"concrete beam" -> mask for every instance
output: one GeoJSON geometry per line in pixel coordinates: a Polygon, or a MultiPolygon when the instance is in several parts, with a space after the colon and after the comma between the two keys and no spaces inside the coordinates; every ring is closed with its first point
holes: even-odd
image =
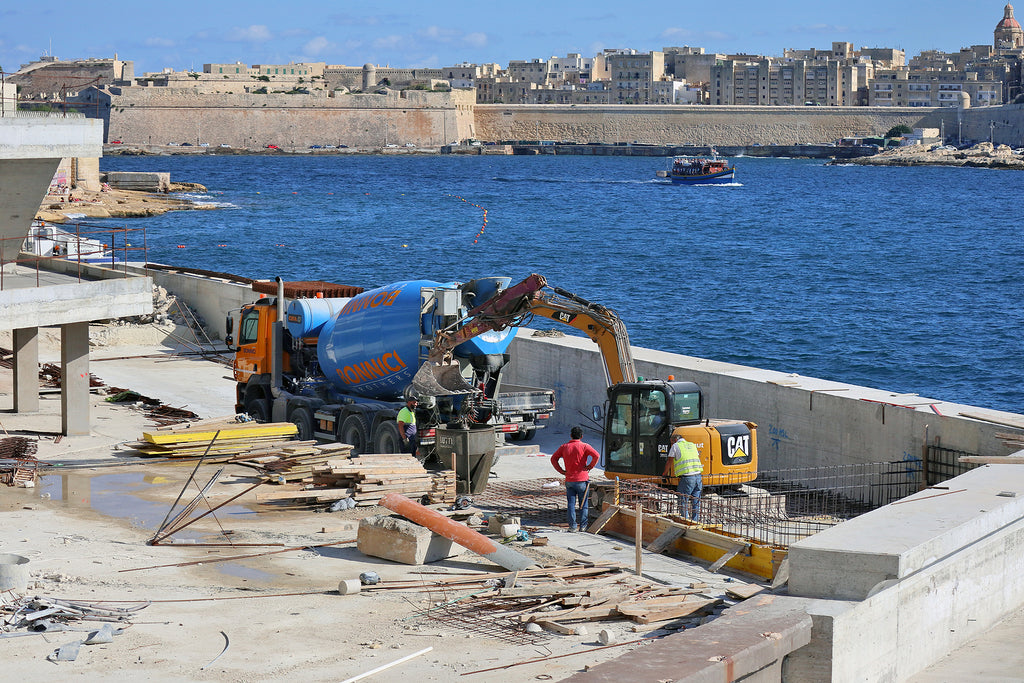
{"type": "Polygon", "coordinates": [[[39,342],[38,327],[17,329],[13,331],[14,358],[13,373],[13,387],[14,409],[15,413],[35,412],[39,411],[39,342]]]}
{"type": "Polygon", "coordinates": [[[89,335],[88,322],[79,322],[63,325],[61,329],[61,355],[62,367],[61,380],[62,388],[61,395],[62,433],[67,436],[86,436],[90,435],[89,374],[89,335]]]}
{"type": "Polygon", "coordinates": [[[131,277],[101,281],[6,290],[0,291],[0,329],[16,329],[109,319],[152,313],[152,280],[144,277],[131,277]]]}
{"type": "Polygon", "coordinates": [[[783,658],[810,642],[812,622],[806,611],[809,601],[770,595],[752,598],[729,609],[714,621],[696,628],[670,635],[570,677],[565,681],[575,681],[619,683],[623,681],[672,681],[676,683],[720,683],[729,681],[780,680],[783,658]]]}
{"type": "Polygon", "coordinates": [[[25,159],[46,159],[57,160],[70,157],[102,157],[103,123],[100,119],[88,119],[79,114],[48,114],[33,112],[18,112],[17,116],[0,116],[0,160],[25,159]]]}

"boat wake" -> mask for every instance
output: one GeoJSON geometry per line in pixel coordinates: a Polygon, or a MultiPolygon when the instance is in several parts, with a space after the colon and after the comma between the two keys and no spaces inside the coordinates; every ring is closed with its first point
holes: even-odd
{"type": "Polygon", "coordinates": [[[212,198],[208,194],[186,193],[175,193],[174,196],[187,201],[197,206],[220,208],[239,208],[237,205],[226,201],[219,201],[212,198]]]}
{"type": "Polygon", "coordinates": [[[519,183],[540,183],[563,184],[600,184],[604,185],[613,184],[647,184],[653,182],[661,182],[656,180],[655,181],[639,179],[618,179],[612,180],[604,178],[537,178],[527,177],[517,178],[501,177],[491,177],[494,182],[519,183]]]}

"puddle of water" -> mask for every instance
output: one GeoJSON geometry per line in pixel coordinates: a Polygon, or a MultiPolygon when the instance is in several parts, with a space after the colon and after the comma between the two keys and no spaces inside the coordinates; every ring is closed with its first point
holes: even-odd
{"type": "Polygon", "coordinates": [[[263,582],[268,582],[276,579],[275,575],[236,563],[224,562],[217,565],[218,570],[225,574],[249,580],[253,580],[263,582]]]}
{"type": "MultiPolygon", "coordinates": [[[[55,501],[62,501],[70,507],[89,508],[104,515],[128,521],[135,526],[152,531],[158,529],[168,515],[169,502],[148,500],[143,494],[153,491],[154,487],[179,483],[164,476],[132,472],[121,472],[112,474],[57,474],[41,476],[37,489],[41,495],[55,501]]],[[[216,516],[252,514],[252,510],[240,505],[230,505],[217,509],[216,516]]],[[[186,491],[171,517],[177,514],[197,493],[194,488],[186,491]]],[[[198,517],[209,508],[201,502],[188,518],[198,517]]],[[[174,536],[180,538],[199,538],[194,534],[190,535],[188,529],[174,536]]]]}

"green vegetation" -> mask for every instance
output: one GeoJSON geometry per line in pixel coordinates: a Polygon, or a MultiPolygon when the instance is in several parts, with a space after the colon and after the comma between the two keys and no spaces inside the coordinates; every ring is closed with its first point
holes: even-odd
{"type": "Polygon", "coordinates": [[[267,87],[263,86],[252,91],[253,94],[267,94],[267,87]]]}
{"type": "Polygon", "coordinates": [[[258,76],[253,76],[254,79],[257,80],[264,82],[268,82],[270,81],[270,77],[266,75],[260,75],[258,76]]]}
{"type": "Polygon", "coordinates": [[[885,135],[886,138],[896,138],[907,134],[911,134],[913,131],[910,127],[904,124],[899,124],[892,127],[885,135]]]}

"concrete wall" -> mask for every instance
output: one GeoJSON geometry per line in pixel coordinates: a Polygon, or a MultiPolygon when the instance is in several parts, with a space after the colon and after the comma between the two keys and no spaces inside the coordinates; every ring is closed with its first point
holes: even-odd
{"type": "Polygon", "coordinates": [[[472,92],[437,93],[425,91],[389,91],[386,95],[362,94],[327,97],[323,95],[249,94],[208,94],[185,89],[135,87],[91,91],[84,96],[100,104],[107,123],[107,139],[121,139],[127,144],[208,143],[212,145],[226,144],[240,148],[260,148],[273,144],[283,147],[307,147],[311,144],[361,146],[378,146],[410,142],[419,146],[439,146],[451,141],[472,136],[472,92]]]}
{"type": "MultiPolygon", "coordinates": [[[[985,455],[1004,455],[1012,452],[996,434],[1024,430],[1024,416],[836,382],[633,347],[639,376],[696,381],[704,390],[707,415],[712,417],[750,420],[758,424],[758,451],[762,470],[919,459],[927,434],[929,442],[939,439],[942,446],[985,455]],[[965,418],[960,412],[983,415],[1002,424],[965,418]],[[1017,430],[1007,427],[1006,423],[1020,425],[1017,430]]],[[[521,329],[511,348],[513,359],[504,378],[510,383],[549,387],[556,391],[557,409],[551,429],[566,431],[572,424],[591,425],[592,407],[604,403],[607,388],[603,366],[595,343],[580,337],[535,337],[532,330],[521,329]]],[[[587,438],[599,439],[599,432],[591,431],[587,438]]]]}
{"type": "Polygon", "coordinates": [[[791,545],[789,593],[797,598],[823,598],[806,606],[813,622],[811,643],[787,658],[783,681],[902,681],[977,637],[1024,604],[1024,553],[1019,552],[1024,544],[1024,468],[1012,464],[981,467],[946,482],[947,490],[929,489],[791,545]]]}

